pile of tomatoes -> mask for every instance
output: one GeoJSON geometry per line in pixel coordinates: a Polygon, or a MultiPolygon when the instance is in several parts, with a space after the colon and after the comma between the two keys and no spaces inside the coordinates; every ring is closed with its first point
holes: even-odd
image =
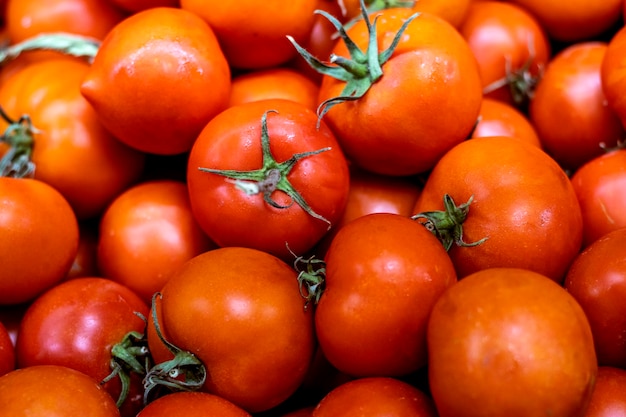
{"type": "Polygon", "coordinates": [[[149,417],[178,415],[235,417],[417,416],[422,417],[525,416],[588,417],[626,411],[626,71],[626,3],[622,0],[240,0],[0,0],[3,45],[0,51],[0,301],[0,417],[40,416],[149,417]]]}

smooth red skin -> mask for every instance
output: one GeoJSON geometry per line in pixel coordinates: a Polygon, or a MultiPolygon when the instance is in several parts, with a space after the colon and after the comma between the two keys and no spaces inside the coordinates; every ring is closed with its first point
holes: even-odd
{"type": "Polygon", "coordinates": [[[439,241],[423,226],[407,217],[388,213],[377,213],[361,217],[344,226],[334,238],[326,254],[326,268],[325,289],[315,311],[316,333],[320,347],[328,361],[339,370],[352,376],[402,376],[417,370],[426,364],[426,326],[430,311],[436,300],[456,279],[453,265],[439,241]]]}
{"type": "Polygon", "coordinates": [[[312,417],[325,417],[365,415],[369,417],[437,417],[437,413],[431,398],[423,392],[409,384],[393,378],[376,377],[362,378],[347,382],[334,389],[323,398],[313,410],[312,417]]]}
{"type": "Polygon", "coordinates": [[[573,297],[559,285],[547,277],[528,270],[509,268],[495,268],[478,272],[460,280],[441,296],[433,308],[428,327],[429,362],[428,367],[429,387],[440,417],[509,416],[514,417],[548,415],[556,417],[583,417],[593,389],[597,366],[591,330],[583,310],[573,297]]]}
{"type": "Polygon", "coordinates": [[[570,179],[579,202],[581,209],[584,227],[583,232],[583,246],[587,246],[608,233],[626,226],[626,196],[624,192],[626,188],[626,150],[616,150],[590,160],[576,171],[570,179]]]}
{"type": "MultiPolygon", "coordinates": [[[[530,68],[531,74],[537,75],[540,67],[545,66],[551,57],[551,47],[549,38],[540,24],[534,16],[526,10],[511,2],[493,1],[481,1],[471,3],[465,19],[458,29],[469,45],[477,60],[483,88],[506,77],[507,69],[507,58],[513,71],[521,68],[532,58],[530,68]],[[528,45],[532,45],[533,58],[528,45]]],[[[513,97],[506,85],[484,96],[513,104],[513,97]]]]}
{"type": "Polygon", "coordinates": [[[580,207],[573,187],[563,169],[550,157],[540,149],[518,140],[504,137],[471,139],[457,146],[442,158],[428,178],[414,209],[414,214],[435,210],[443,210],[443,196],[448,193],[457,205],[465,203],[473,196],[468,215],[463,225],[463,240],[468,243],[475,242],[486,237],[486,241],[477,246],[465,247],[455,245],[448,251],[460,278],[483,269],[494,267],[515,267],[529,269],[543,274],[558,282],[562,282],[568,267],[581,248],[583,227],[580,207]]]}
{"type": "Polygon", "coordinates": [[[485,97],[482,101],[478,120],[475,128],[471,136],[472,138],[483,137],[504,136],[519,139],[541,148],[541,143],[539,137],[535,128],[527,116],[511,104],[503,101],[485,97]]]}
{"type": "Polygon", "coordinates": [[[120,413],[116,407],[114,399],[101,387],[97,381],[79,371],[66,367],[54,365],[40,365],[15,370],[0,377],[0,404],[4,405],[0,409],[0,417],[71,417],[81,415],[95,417],[120,417],[120,413]]]}
{"type": "Polygon", "coordinates": [[[211,27],[194,13],[177,8],[157,7],[135,13],[115,26],[104,39],[81,85],[81,92],[94,108],[102,124],[121,141],[134,148],[148,153],[171,155],[188,151],[199,133],[207,122],[227,106],[230,90],[230,69],[211,27]]]}
{"type": "MultiPolygon", "coordinates": [[[[17,364],[22,368],[38,365],[54,365],[65,366],[82,372],[99,382],[110,374],[111,349],[130,331],[144,332],[145,322],[135,312],[147,317],[149,312],[147,304],[128,288],[108,279],[96,277],[86,277],[61,283],[40,296],[28,307],[21,321],[16,344],[17,364]]],[[[136,414],[141,404],[142,385],[140,378],[133,381],[128,405],[136,414]]],[[[117,400],[121,387],[118,377],[104,384],[104,388],[117,400]]],[[[124,415],[135,415],[130,412],[124,415]]]]}
{"type": "Polygon", "coordinates": [[[208,416],[231,417],[251,417],[251,414],[230,402],[218,396],[212,394],[201,392],[174,392],[159,398],[148,404],[138,413],[136,417],[169,417],[179,415],[183,415],[187,417],[203,417],[208,416]]]}
{"type": "Polygon", "coordinates": [[[30,301],[44,291],[52,287],[63,279],[70,269],[78,249],[79,235],[78,225],[75,214],[66,199],[54,187],[35,179],[20,179],[0,177],[0,228],[2,235],[0,242],[0,252],[3,256],[0,271],[0,305],[11,305],[30,301]]]}
{"type": "Polygon", "coordinates": [[[555,56],[548,64],[530,102],[529,112],[530,118],[540,137],[543,148],[558,162],[564,167],[573,171],[591,159],[604,153],[602,146],[610,148],[615,146],[624,135],[624,130],[616,113],[608,106],[601,82],[601,68],[607,47],[607,43],[591,41],[578,43],[568,47],[555,56]]]}
{"type": "Polygon", "coordinates": [[[2,322],[0,322],[0,376],[1,376],[15,369],[16,367],[16,358],[14,345],[9,332],[2,322]]]}
{"type": "Polygon", "coordinates": [[[209,376],[202,390],[221,396],[251,413],[268,410],[283,402],[296,391],[304,379],[315,350],[312,310],[304,308],[304,301],[299,292],[296,273],[288,264],[265,252],[246,248],[220,248],[201,254],[189,261],[172,276],[162,291],[162,327],[171,343],[196,355],[206,367],[209,376]]]}
{"type": "Polygon", "coordinates": [[[621,28],[614,33],[609,42],[601,67],[601,76],[602,88],[606,97],[608,104],[616,113],[620,119],[622,125],[626,127],[626,55],[623,53],[626,49],[626,28],[621,28]]]}
{"type": "MultiPolygon", "coordinates": [[[[380,174],[402,176],[428,171],[446,151],[466,138],[470,134],[478,115],[482,93],[477,63],[468,45],[453,26],[441,18],[424,13],[409,24],[391,58],[382,66],[383,76],[358,100],[340,103],[331,108],[323,118],[334,132],[348,158],[359,167],[380,174]]],[[[377,12],[377,29],[380,52],[388,47],[401,25],[414,12],[405,8],[395,8],[377,12]]],[[[346,82],[324,75],[320,89],[319,102],[341,95],[346,82]]],[[[365,22],[361,20],[348,30],[349,35],[362,50],[366,49],[368,38],[365,22]]],[[[332,52],[337,55],[350,57],[342,40],[332,52]]]]}
{"type": "Polygon", "coordinates": [[[262,168],[261,141],[261,116],[269,110],[277,110],[267,114],[267,122],[271,152],[278,163],[289,159],[296,153],[308,152],[330,147],[330,150],[303,159],[296,163],[287,178],[313,210],[334,225],[339,220],[346,204],[349,185],[349,175],[347,162],[332,132],[323,123],[316,129],[317,117],[315,112],[296,102],[276,99],[253,102],[229,108],[209,122],[196,141],[189,156],[187,174],[187,181],[193,213],[201,227],[210,238],[220,246],[245,246],[269,252],[291,262],[294,257],[285,244],[297,255],[303,254],[317,243],[328,231],[328,223],[311,216],[282,192],[273,192],[272,197],[278,204],[290,206],[284,209],[274,208],[265,202],[262,195],[248,195],[223,176],[200,171],[199,167],[227,170],[254,170],[262,168]]]}
{"type": "Polygon", "coordinates": [[[565,279],[564,286],[578,301],[587,315],[593,334],[599,365],[626,368],[626,342],[622,336],[626,331],[626,307],[623,300],[626,295],[626,229],[622,228],[609,233],[588,246],[573,262],[565,279]]]}
{"type": "Polygon", "coordinates": [[[626,414],[626,370],[608,366],[599,366],[595,386],[585,417],[618,417],[626,414]]]}
{"type": "Polygon", "coordinates": [[[97,246],[97,262],[100,270],[103,275],[128,287],[141,297],[146,303],[150,303],[154,293],[161,290],[171,275],[185,262],[197,255],[215,247],[197,223],[192,213],[186,183],[174,180],[154,180],[139,183],[129,188],[114,199],[101,218],[97,246]]]}

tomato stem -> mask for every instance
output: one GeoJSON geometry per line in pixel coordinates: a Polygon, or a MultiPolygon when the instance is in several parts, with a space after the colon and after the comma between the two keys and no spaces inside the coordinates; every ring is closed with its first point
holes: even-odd
{"type": "MultiPolygon", "coordinates": [[[[412,8],[415,4],[417,0],[370,0],[365,2],[368,15],[381,10],[392,8],[412,8]]],[[[362,16],[356,16],[348,21],[343,25],[344,29],[347,30],[353,26],[357,22],[362,19],[362,16]]],[[[333,36],[335,38],[340,37],[339,33],[333,36]]]]}
{"type": "Polygon", "coordinates": [[[310,304],[317,305],[320,299],[324,289],[326,272],[326,263],[320,259],[316,259],[314,255],[307,259],[302,256],[298,256],[287,246],[288,251],[295,257],[293,267],[298,273],[297,279],[299,286],[300,295],[305,299],[304,309],[307,310],[310,304]],[[301,269],[303,265],[306,269],[301,269]]]}
{"type": "Polygon", "coordinates": [[[31,160],[31,156],[34,144],[34,134],[39,132],[32,124],[30,117],[27,115],[23,115],[16,121],[9,117],[4,110],[0,106],[0,115],[9,125],[0,138],[0,142],[6,143],[9,147],[0,159],[0,176],[6,177],[23,178],[34,176],[35,166],[31,160]]]}
{"type": "Polygon", "coordinates": [[[44,33],[40,34],[16,44],[7,46],[0,49],[0,65],[3,65],[10,61],[15,59],[23,53],[30,51],[40,51],[45,50],[59,52],[63,54],[85,59],[91,63],[96,55],[100,45],[100,41],[96,39],[75,34],[59,32],[60,33],[44,33]]]}

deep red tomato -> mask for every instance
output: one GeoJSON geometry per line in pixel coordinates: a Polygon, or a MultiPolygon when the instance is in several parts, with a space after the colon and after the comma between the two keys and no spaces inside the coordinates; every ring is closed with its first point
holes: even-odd
{"type": "Polygon", "coordinates": [[[426,325],[431,308],[442,292],[457,280],[452,263],[440,242],[422,226],[408,217],[387,213],[376,213],[357,218],[340,229],[331,244],[325,256],[326,266],[325,287],[315,311],[316,336],[324,355],[332,365],[341,371],[354,376],[397,376],[406,375],[426,365],[426,325]]]}
{"type": "Polygon", "coordinates": [[[225,399],[216,395],[202,392],[177,392],[158,398],[149,404],[138,413],[136,417],[168,417],[182,415],[189,417],[204,417],[208,416],[231,417],[252,417],[249,413],[225,399]]]}
{"type": "Polygon", "coordinates": [[[354,416],[361,415],[372,417],[407,417],[411,416],[428,417],[436,417],[437,413],[431,398],[418,389],[398,379],[382,377],[372,377],[368,378],[362,378],[347,382],[336,388],[326,395],[313,410],[312,417],[354,416]]]}
{"type": "Polygon", "coordinates": [[[67,367],[52,365],[40,365],[16,370],[0,377],[0,417],[72,417],[79,416],[102,417],[120,417],[120,413],[116,407],[114,399],[101,387],[97,381],[83,373],[67,367]]]}
{"type": "Polygon", "coordinates": [[[541,144],[536,130],[526,115],[509,103],[491,98],[485,97],[482,101],[478,121],[472,133],[471,138],[501,136],[510,137],[522,140],[541,148],[541,144]]]}
{"type": "Polygon", "coordinates": [[[564,283],[565,287],[581,305],[589,320],[593,334],[599,365],[626,368],[626,341],[623,336],[626,331],[626,306],[624,302],[626,295],[626,227],[609,233],[598,239],[589,246],[574,260],[568,272],[564,283]]]}
{"type": "Polygon", "coordinates": [[[585,417],[617,417],[622,415],[626,415],[626,369],[604,366],[599,366],[595,386],[585,417]]]}
{"type": "MultiPolygon", "coordinates": [[[[135,332],[140,335],[144,333],[145,321],[137,313],[147,318],[149,311],[148,306],[130,289],[108,279],[95,277],[86,277],[61,283],[37,298],[27,309],[21,322],[16,344],[17,362],[19,367],[23,368],[38,365],[55,365],[64,366],[80,371],[98,381],[105,379],[111,373],[112,347],[122,341],[129,332],[135,332]]],[[[124,416],[134,416],[143,404],[141,378],[133,378],[130,395],[126,400],[124,416]]],[[[115,400],[120,396],[121,388],[120,378],[116,377],[102,385],[115,400]]],[[[145,358],[139,357],[139,363],[143,364],[145,358]]]]}
{"type": "Polygon", "coordinates": [[[626,53],[626,26],[614,33],[610,40],[601,65],[601,76],[602,88],[607,100],[608,104],[617,114],[621,121],[623,126],[626,126],[626,53]]]}
{"type": "Polygon", "coordinates": [[[626,149],[618,149],[597,157],[589,161],[577,170],[570,179],[573,186],[581,208],[583,221],[583,246],[588,246],[596,240],[612,231],[626,226],[626,149]]]}
{"type": "Polygon", "coordinates": [[[460,280],[441,296],[433,308],[428,327],[429,360],[428,365],[429,386],[440,417],[506,416],[517,417],[548,415],[556,417],[584,416],[594,385],[597,369],[592,333],[584,311],[572,296],[562,287],[546,276],[527,270],[511,268],[494,268],[480,271],[460,280]]]}
{"type": "MultiPolygon", "coordinates": [[[[247,248],[230,247],[211,250],[195,257],[186,263],[169,279],[162,291],[160,326],[169,342],[184,351],[191,352],[203,363],[207,374],[202,390],[221,396],[251,413],[268,410],[280,404],[293,394],[303,381],[314,353],[314,335],[312,309],[304,309],[304,299],[300,295],[296,271],[280,259],[265,252],[247,248]]],[[[147,381],[151,383],[158,374],[155,369],[148,376],[147,381]]],[[[147,335],[151,347],[156,342],[147,335]]],[[[168,368],[163,364],[156,370],[168,368]]]]}
{"type": "Polygon", "coordinates": [[[0,376],[1,376],[15,369],[16,367],[16,358],[14,345],[9,332],[2,322],[0,322],[0,376]]]}
{"type": "Polygon", "coordinates": [[[613,148],[624,135],[624,130],[616,113],[608,106],[601,82],[601,68],[607,47],[607,43],[591,41],[576,43],[566,48],[553,57],[546,67],[541,80],[536,87],[529,109],[530,118],[539,135],[543,148],[558,162],[565,168],[573,171],[589,160],[603,153],[603,147],[613,148]]]}
{"type": "Polygon", "coordinates": [[[231,107],[210,121],[197,139],[189,155],[187,177],[192,210],[199,224],[211,239],[220,246],[244,246],[263,250],[286,259],[292,259],[292,252],[299,256],[315,245],[340,218],[346,204],[349,182],[348,165],[333,133],[323,124],[317,129],[315,112],[299,103],[282,99],[255,101],[231,107]]]}
{"type": "Polygon", "coordinates": [[[519,140],[503,137],[473,138],[457,146],[441,159],[429,176],[414,209],[415,214],[435,211],[434,215],[428,215],[421,221],[445,242],[460,278],[480,270],[492,267],[515,267],[534,270],[561,283],[570,264],[581,248],[583,226],[580,207],[570,180],[560,166],[542,150],[519,140]]]}
{"type": "Polygon", "coordinates": [[[230,92],[230,69],[211,27],[196,14],[179,8],[156,7],[133,14],[114,27],[108,34],[100,46],[81,86],[81,92],[93,106],[103,125],[120,140],[130,146],[145,152],[171,155],[188,151],[200,131],[209,120],[227,106],[230,92]]]}
{"type": "Polygon", "coordinates": [[[0,272],[0,305],[24,303],[31,300],[63,279],[70,269],[77,252],[79,237],[78,223],[75,215],[66,199],[54,187],[35,179],[0,177],[0,251],[2,258],[0,272]]]}
{"type": "Polygon", "coordinates": [[[104,276],[128,287],[141,297],[146,303],[150,302],[154,293],[160,290],[173,272],[189,259],[216,246],[203,232],[192,215],[186,183],[172,180],[156,180],[139,183],[117,196],[101,217],[97,247],[97,260],[99,269],[104,276]]]}

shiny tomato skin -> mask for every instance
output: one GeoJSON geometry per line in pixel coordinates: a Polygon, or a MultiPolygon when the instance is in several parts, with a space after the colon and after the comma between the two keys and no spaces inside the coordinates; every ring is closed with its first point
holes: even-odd
{"type": "Polygon", "coordinates": [[[569,269],[564,282],[564,286],[581,305],[587,316],[593,333],[599,365],[626,368],[626,343],[622,336],[626,331],[626,308],[623,301],[626,294],[626,227],[609,233],[595,241],[577,256],[569,269]]]}
{"type": "Polygon", "coordinates": [[[626,414],[626,369],[607,366],[599,366],[595,386],[585,417],[617,417],[626,414]]]}
{"type": "Polygon", "coordinates": [[[18,369],[0,377],[0,417],[73,417],[81,415],[96,417],[120,417],[120,413],[116,407],[114,399],[101,387],[97,381],[79,371],[62,366],[54,365],[40,365],[18,369]]]}
{"type": "Polygon", "coordinates": [[[15,348],[9,332],[2,322],[0,322],[0,376],[1,376],[15,369],[16,367],[16,361],[15,348]]]}
{"type": "Polygon", "coordinates": [[[478,120],[475,128],[472,133],[471,138],[482,137],[504,136],[519,139],[541,148],[541,143],[537,132],[527,115],[511,104],[501,100],[485,97],[482,101],[478,120]]]}
{"type": "Polygon", "coordinates": [[[456,281],[456,275],[450,259],[438,240],[420,224],[404,216],[387,213],[375,213],[358,218],[345,225],[333,239],[325,257],[326,267],[325,288],[315,311],[315,324],[318,341],[325,356],[331,364],[344,373],[355,376],[402,376],[417,370],[426,364],[426,326],[431,307],[443,291],[456,281]]]}
{"type": "Polygon", "coordinates": [[[0,177],[0,252],[3,256],[0,271],[0,305],[17,304],[30,301],[46,290],[54,286],[64,278],[70,269],[78,248],[79,232],[77,219],[67,200],[53,187],[36,179],[23,179],[0,177]]]}
{"type": "Polygon", "coordinates": [[[624,52],[626,49],[626,27],[622,27],[613,34],[610,40],[602,62],[601,73],[602,88],[607,100],[608,104],[615,112],[621,121],[622,125],[626,127],[626,102],[625,98],[626,84],[625,56],[624,52]]]}
{"type": "Polygon", "coordinates": [[[192,210],[202,229],[219,246],[244,246],[266,251],[285,259],[293,260],[292,252],[300,256],[314,246],[341,217],[346,204],[349,181],[348,164],[335,137],[325,124],[316,127],[317,119],[316,113],[299,103],[282,99],[272,99],[247,103],[227,109],[209,122],[194,144],[188,159],[187,180],[192,210]],[[260,193],[249,195],[237,187],[232,180],[218,174],[201,171],[200,168],[247,171],[260,169],[262,165],[261,136],[261,118],[267,113],[267,126],[271,153],[279,164],[287,160],[297,153],[310,152],[331,148],[327,151],[312,155],[297,162],[285,177],[308,204],[314,212],[326,219],[329,223],[312,216],[282,191],[276,190],[270,195],[282,208],[271,207],[260,193]]]}
{"type": "Polygon", "coordinates": [[[175,392],[158,398],[150,403],[139,412],[136,417],[167,417],[177,415],[184,415],[188,417],[218,416],[221,417],[252,417],[249,413],[224,398],[211,394],[203,392],[175,392]]]}
{"type": "Polygon", "coordinates": [[[428,375],[429,387],[440,417],[507,416],[515,417],[547,415],[568,417],[583,416],[593,390],[597,369],[596,358],[590,326],[582,308],[564,288],[545,276],[529,270],[513,268],[493,268],[477,272],[460,280],[441,296],[433,308],[428,325],[428,344],[429,350],[428,375]]]}
{"type": "Polygon", "coordinates": [[[443,197],[447,193],[457,205],[467,203],[473,196],[466,219],[463,223],[463,241],[468,244],[487,238],[482,243],[472,246],[452,245],[449,252],[460,278],[483,269],[495,267],[514,267],[535,270],[561,283],[568,267],[581,248],[583,225],[581,210],[573,186],[563,169],[541,149],[518,140],[504,137],[487,137],[472,139],[456,146],[441,159],[428,178],[414,209],[415,214],[435,210],[444,210],[443,197]]]}
{"type": "Polygon", "coordinates": [[[314,354],[314,335],[312,310],[304,308],[304,301],[300,294],[295,272],[288,264],[265,252],[250,248],[230,247],[214,249],[192,258],[172,276],[162,290],[162,326],[170,343],[196,355],[205,366],[209,376],[202,389],[222,397],[251,413],[269,410],[286,400],[302,383],[314,354]]]}

